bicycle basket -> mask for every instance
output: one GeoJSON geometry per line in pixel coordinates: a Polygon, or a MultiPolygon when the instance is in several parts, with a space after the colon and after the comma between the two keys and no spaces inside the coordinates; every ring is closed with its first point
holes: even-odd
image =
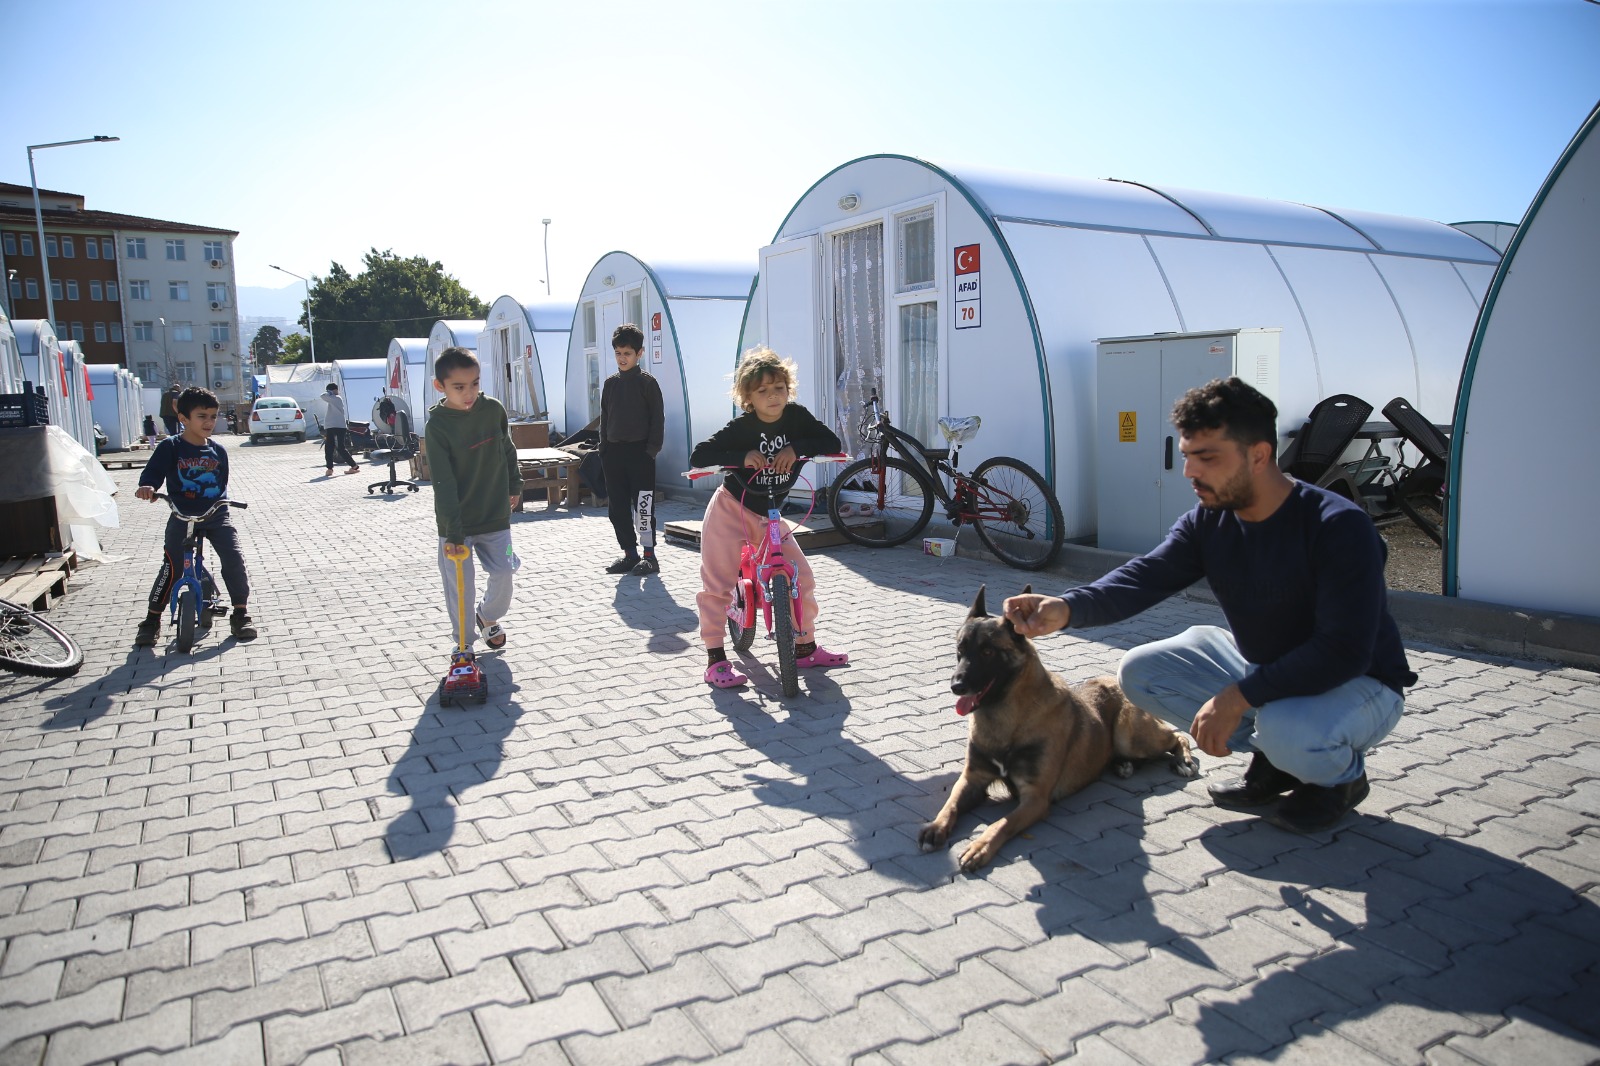
{"type": "Polygon", "coordinates": [[[981,416],[966,416],[964,417],[940,417],[937,422],[939,430],[948,444],[965,444],[976,436],[981,424],[981,416]]]}

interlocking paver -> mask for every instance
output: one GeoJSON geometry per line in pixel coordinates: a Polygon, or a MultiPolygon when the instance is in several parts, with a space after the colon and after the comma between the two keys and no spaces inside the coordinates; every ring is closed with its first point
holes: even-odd
{"type": "MultiPolygon", "coordinates": [[[[198,655],[128,650],[127,610],[148,588],[148,566],[84,565],[52,612],[83,641],[91,663],[77,679],[0,690],[0,1029],[24,1028],[0,1060],[78,1061],[98,1054],[202,1066],[496,1061],[561,1066],[668,1059],[892,1066],[943,1060],[1094,1063],[1427,1061],[1438,1066],[1586,1061],[1600,1042],[1593,1010],[1600,942],[1600,683],[1592,672],[1418,645],[1407,715],[1367,762],[1374,789],[1357,816],[1334,832],[1297,838],[1209,804],[1203,786],[1150,767],[1069,796],[977,876],[959,873],[954,856],[1003,806],[974,811],[946,849],[921,854],[916,830],[940,805],[960,764],[967,724],[949,712],[947,640],[979,583],[1011,591],[1021,576],[972,556],[935,562],[911,550],[830,549],[814,554],[831,641],[858,654],[850,669],[803,677],[804,696],[782,701],[764,657],[745,691],[708,692],[694,635],[697,555],[667,544],[660,578],[618,581],[595,566],[615,553],[609,523],[593,507],[518,517],[515,537],[524,560],[506,653],[484,658],[495,689],[484,708],[439,709],[434,701],[445,631],[427,493],[379,505],[340,481],[322,482],[315,446],[231,447],[239,492],[273,502],[272,522],[241,518],[263,638],[246,646],[206,636],[198,655]],[[377,537],[327,538],[327,527],[371,530],[376,505],[386,518],[377,537]],[[316,572],[316,599],[277,575],[316,572]],[[377,555],[384,569],[382,607],[371,597],[377,555]]],[[[1123,649],[1220,616],[1196,597],[1170,601],[1129,622],[1038,642],[1046,663],[1075,679],[1115,670],[1123,649]]],[[[127,508],[107,550],[151,559],[164,521],[154,509],[127,508]]],[[[1238,774],[1245,758],[1200,759],[1213,779],[1238,774]]],[[[663,517],[698,517],[694,501],[662,499],[663,517]]]]}

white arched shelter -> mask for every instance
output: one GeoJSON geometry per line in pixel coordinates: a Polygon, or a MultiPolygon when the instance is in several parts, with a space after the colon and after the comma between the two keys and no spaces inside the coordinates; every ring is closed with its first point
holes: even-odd
{"type": "Polygon", "coordinates": [[[437,393],[432,388],[432,367],[428,360],[428,338],[394,338],[389,343],[384,394],[400,396],[407,400],[413,421],[413,430],[419,437],[423,433],[427,410],[436,401],[437,393]]]}
{"type": "Polygon", "coordinates": [[[936,447],[936,417],[980,414],[984,426],[967,453],[974,460],[1002,453],[1031,463],[1052,483],[1063,508],[1069,539],[1096,535],[1094,456],[1097,442],[1117,427],[1096,427],[1096,338],[1255,327],[1280,327],[1279,427],[1296,428],[1322,396],[1350,391],[1379,407],[1398,394],[1436,418],[1450,407],[1474,316],[1498,258],[1489,244],[1446,225],[1425,220],[1109,180],[1091,180],[939,166],[901,155],[877,155],[851,161],[824,176],[795,204],[762,255],[738,349],[763,342],[801,364],[800,400],[839,431],[853,451],[864,391],[876,386],[898,423],[936,447]]]}
{"type": "Polygon", "coordinates": [[[492,362],[485,362],[477,350],[479,337],[485,325],[483,320],[439,320],[430,330],[426,355],[426,364],[429,369],[429,393],[436,398],[438,394],[432,389],[432,367],[440,355],[449,347],[462,347],[479,356],[481,372],[480,381],[482,394],[491,396],[505,404],[510,386],[503,369],[492,362]]]}
{"type": "Polygon", "coordinates": [[[552,420],[558,430],[564,430],[565,364],[574,309],[570,301],[523,302],[504,294],[493,302],[478,340],[480,360],[492,360],[503,369],[509,383],[505,403],[512,418],[552,420]]]}
{"type": "Polygon", "coordinates": [[[610,336],[618,325],[633,321],[644,333],[643,368],[660,382],[664,409],[664,443],[657,461],[657,485],[671,491],[684,491],[683,472],[694,444],[725,424],[734,412],[729,395],[730,352],[735,347],[754,272],[750,265],[700,264],[648,264],[627,252],[613,251],[600,258],[586,277],[572,325],[566,360],[566,410],[569,432],[583,427],[598,415],[601,382],[616,371],[610,336]]]}

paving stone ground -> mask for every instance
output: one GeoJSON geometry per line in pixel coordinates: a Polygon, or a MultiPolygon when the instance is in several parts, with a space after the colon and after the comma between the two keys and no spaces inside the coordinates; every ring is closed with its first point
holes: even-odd
{"type": "MultiPolygon", "coordinates": [[[[1204,786],[1154,765],[1075,794],[978,876],[960,875],[953,856],[999,805],[969,816],[945,853],[919,854],[916,829],[937,810],[960,765],[965,731],[948,691],[953,633],[980,582],[996,597],[1018,590],[1026,576],[989,561],[841,547],[816,553],[826,643],[853,653],[849,669],[805,674],[799,698],[782,699],[769,656],[746,691],[708,691],[696,635],[697,554],[665,545],[659,579],[603,575],[616,547],[599,509],[530,510],[513,524],[523,567],[504,654],[485,658],[494,694],[486,706],[440,710],[435,694],[448,646],[429,495],[365,498],[366,474],[323,479],[317,444],[251,446],[229,437],[261,639],[236,645],[220,626],[190,654],[130,647],[159,548],[164,512],[131,499],[137,472],[118,472],[124,524],[104,537],[108,561],[84,567],[52,617],[78,637],[90,662],[75,679],[48,683],[0,675],[0,1063],[612,1063],[1110,1063],[1566,1064],[1600,1060],[1600,689],[1592,672],[1429,647],[1410,649],[1420,679],[1397,732],[1369,758],[1373,795],[1341,829],[1304,839],[1209,805],[1204,786]]],[[[1041,640],[1046,662],[1075,679],[1112,669],[1125,648],[1220,616],[1204,603],[1177,601],[1116,627],[1041,640]]],[[[1242,760],[1200,758],[1208,776],[1236,773],[1242,760]]],[[[666,502],[667,518],[693,516],[688,502],[666,502]]]]}

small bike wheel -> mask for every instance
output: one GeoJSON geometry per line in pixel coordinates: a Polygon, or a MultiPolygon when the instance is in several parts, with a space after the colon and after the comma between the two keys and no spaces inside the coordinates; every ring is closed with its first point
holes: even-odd
{"type": "Polygon", "coordinates": [[[1059,503],[1041,476],[1026,463],[1007,457],[994,457],[980,464],[972,475],[973,513],[972,522],[981,540],[992,553],[1011,566],[1025,570],[1040,570],[1054,561],[1064,542],[1064,521],[1059,503]]]}
{"type": "Polygon", "coordinates": [[[0,600],[0,666],[20,674],[51,678],[69,677],[78,672],[84,661],[82,651],[72,638],[27,608],[5,600],[0,600]]]}
{"type": "Polygon", "coordinates": [[[789,579],[786,573],[777,573],[772,578],[773,631],[777,647],[780,681],[784,695],[791,697],[797,695],[799,690],[797,672],[793,618],[794,614],[794,602],[791,596],[789,579]]]}
{"type": "Polygon", "coordinates": [[[190,652],[194,645],[198,620],[198,611],[193,588],[186,584],[178,590],[176,597],[176,635],[178,650],[183,653],[190,652]]]}
{"type": "Polygon", "coordinates": [[[750,615],[749,609],[751,586],[747,580],[741,578],[735,585],[734,599],[727,622],[728,631],[733,647],[741,653],[748,651],[752,645],[755,633],[754,623],[746,627],[741,620],[750,615]],[[738,612],[738,621],[734,617],[733,612],[738,612]]]}
{"type": "Polygon", "coordinates": [[[904,543],[921,533],[931,518],[936,495],[927,474],[901,459],[885,458],[881,475],[873,458],[863,459],[846,466],[837,474],[828,497],[829,516],[835,529],[852,542],[869,547],[890,547],[904,543]],[[877,520],[872,524],[851,525],[847,522],[856,515],[841,515],[841,507],[849,506],[852,512],[863,504],[869,509],[861,517],[877,520]]]}

